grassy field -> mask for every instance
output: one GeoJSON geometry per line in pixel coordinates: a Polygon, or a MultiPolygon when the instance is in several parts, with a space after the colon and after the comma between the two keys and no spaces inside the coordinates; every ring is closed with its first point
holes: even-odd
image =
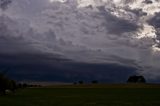
{"type": "Polygon", "coordinates": [[[0,96],[0,106],[160,106],[160,88],[156,86],[154,87],[150,86],[139,86],[135,87],[135,85],[125,85],[127,86],[121,85],[100,85],[93,86],[85,85],[83,86],[58,86],[39,88],[29,88],[18,90],[15,94],[11,94],[4,96],[0,96]]]}

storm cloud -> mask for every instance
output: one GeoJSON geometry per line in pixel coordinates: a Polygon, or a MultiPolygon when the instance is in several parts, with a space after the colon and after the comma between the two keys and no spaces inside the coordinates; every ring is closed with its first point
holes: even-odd
{"type": "MultiPolygon", "coordinates": [[[[36,64],[40,60],[44,62],[39,62],[50,68],[46,69],[54,72],[48,71],[45,73],[55,73],[51,75],[54,75],[59,72],[53,69],[62,70],[67,70],[62,72],[61,77],[67,75],[72,76],[74,72],[69,70],[77,70],[79,71],[74,73],[85,73],[86,67],[81,71],[77,65],[80,63],[88,67],[96,67],[95,64],[104,64],[105,71],[110,64],[115,64],[111,67],[121,66],[126,67],[130,67],[132,71],[128,71],[132,73],[136,72],[143,75],[149,79],[157,79],[160,75],[159,68],[159,51],[160,53],[159,44],[159,11],[160,1],[154,0],[115,0],[111,1],[107,0],[33,0],[15,0],[10,4],[9,4],[5,10],[0,10],[0,50],[1,64],[9,64],[12,66],[14,58],[18,58],[18,54],[22,54],[15,64],[25,63],[23,64],[36,64]],[[26,56],[35,57],[36,62],[29,61],[25,58],[26,56]],[[75,65],[73,69],[66,69],[66,65],[68,61],[69,66],[75,65]],[[59,64],[65,67],[63,69],[55,68],[59,64]]],[[[92,68],[86,76],[93,75],[95,79],[97,74],[103,73],[92,68]]],[[[117,69],[116,67],[117,73],[123,72],[117,69]]],[[[104,72],[105,73],[111,73],[108,71],[104,72]]],[[[100,65],[98,69],[102,66],[100,65]]]]}

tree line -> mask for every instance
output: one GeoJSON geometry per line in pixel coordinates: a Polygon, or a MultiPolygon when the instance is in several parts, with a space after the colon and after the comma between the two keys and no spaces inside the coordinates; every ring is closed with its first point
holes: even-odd
{"type": "Polygon", "coordinates": [[[0,93],[1,95],[5,95],[7,91],[7,90],[13,92],[15,92],[16,88],[17,90],[17,85],[15,81],[13,80],[8,79],[3,73],[0,73],[0,93]]]}
{"type": "Polygon", "coordinates": [[[0,73],[0,95],[6,95],[8,93],[16,93],[14,92],[18,89],[30,87],[40,87],[40,85],[33,85],[25,83],[17,83],[17,82],[13,80],[8,78],[9,77],[6,77],[4,73],[0,73]]]}
{"type": "MultiPolygon", "coordinates": [[[[8,93],[6,92],[10,92],[14,93],[17,89],[21,88],[32,87],[41,87],[41,85],[30,85],[26,83],[17,83],[13,80],[10,79],[5,76],[5,73],[0,73],[0,95],[4,95],[8,93]]],[[[130,76],[126,82],[129,83],[146,83],[146,81],[144,77],[143,76],[139,76],[133,75],[135,76],[130,76]]],[[[83,84],[86,83],[82,80],[79,80],[79,81],[72,83],[75,85],[79,84],[83,84]]],[[[99,83],[98,80],[93,80],[89,83],[93,84],[97,84],[99,83]]]]}

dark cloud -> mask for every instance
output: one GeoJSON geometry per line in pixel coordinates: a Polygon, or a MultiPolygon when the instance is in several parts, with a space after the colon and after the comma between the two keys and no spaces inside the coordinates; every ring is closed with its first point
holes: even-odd
{"type": "Polygon", "coordinates": [[[125,82],[129,75],[135,74],[136,68],[118,65],[116,64],[96,64],[82,63],[78,63],[73,61],[61,59],[57,56],[49,57],[48,59],[48,55],[32,54],[24,54],[14,55],[12,54],[8,55],[4,54],[0,54],[0,68],[2,69],[9,68],[9,70],[7,73],[7,75],[19,81],[27,80],[38,81],[51,81],[72,82],[80,80],[91,81],[95,79],[100,81],[101,82],[116,82],[114,83],[121,82],[125,82]]]}
{"type": "Polygon", "coordinates": [[[130,12],[134,14],[136,17],[138,21],[140,17],[145,16],[148,14],[141,9],[134,9],[126,8],[125,10],[128,12],[130,12]]]}
{"type": "Polygon", "coordinates": [[[154,2],[151,0],[146,0],[142,3],[151,4],[154,2]]]}
{"type": "MultiPolygon", "coordinates": [[[[155,16],[149,20],[148,19],[148,23],[154,27],[156,31],[156,36],[157,34],[156,39],[156,40],[160,41],[160,11],[159,13],[155,13],[155,16]]],[[[160,44],[158,41],[157,43],[159,48],[160,44]]]]}
{"type": "Polygon", "coordinates": [[[159,13],[155,13],[155,16],[148,21],[150,25],[154,26],[156,28],[160,28],[160,11],[159,13]]]}
{"type": "Polygon", "coordinates": [[[0,7],[2,10],[6,10],[8,8],[9,4],[13,3],[12,2],[12,0],[0,0],[0,7]]]}
{"type": "Polygon", "coordinates": [[[100,6],[102,7],[98,7],[98,8],[100,12],[99,14],[101,14],[106,19],[106,23],[103,23],[104,26],[106,26],[106,30],[108,30],[108,33],[112,34],[116,34],[117,35],[122,34],[126,32],[132,32],[136,31],[141,27],[136,24],[138,23],[134,23],[129,20],[126,20],[122,18],[118,17],[115,16],[110,13],[110,11],[107,11],[104,6],[100,6]]]}
{"type": "Polygon", "coordinates": [[[51,3],[47,0],[15,0],[12,6],[5,11],[0,11],[0,66],[4,68],[8,67],[12,70],[7,74],[18,80],[39,80],[71,82],[78,80],[91,80],[95,79],[108,82],[124,82],[129,75],[138,73],[147,76],[147,78],[157,78],[159,76],[159,55],[155,53],[153,45],[154,45],[153,39],[150,35],[154,34],[150,28],[152,25],[156,29],[157,37],[156,39],[159,40],[159,13],[156,13],[152,19],[148,21],[149,25],[145,23],[147,19],[152,16],[150,10],[152,7],[153,11],[157,11],[158,6],[154,8],[156,2],[147,4],[142,3],[142,1],[134,0],[114,1],[100,0],[85,0],[80,4],[75,0],[71,0],[64,2],[53,2],[51,3]],[[140,68],[142,68],[143,72],[135,71],[140,68]],[[140,7],[142,5],[145,7],[140,7]]]}

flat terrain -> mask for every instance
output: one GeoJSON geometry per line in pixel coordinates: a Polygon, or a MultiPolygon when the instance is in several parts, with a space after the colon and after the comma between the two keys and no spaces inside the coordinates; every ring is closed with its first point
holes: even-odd
{"type": "Polygon", "coordinates": [[[82,85],[77,86],[57,86],[38,88],[28,88],[19,90],[14,94],[9,94],[5,96],[0,96],[0,106],[160,106],[160,87],[155,85],[156,86],[148,85],[102,85],[82,85]]]}

